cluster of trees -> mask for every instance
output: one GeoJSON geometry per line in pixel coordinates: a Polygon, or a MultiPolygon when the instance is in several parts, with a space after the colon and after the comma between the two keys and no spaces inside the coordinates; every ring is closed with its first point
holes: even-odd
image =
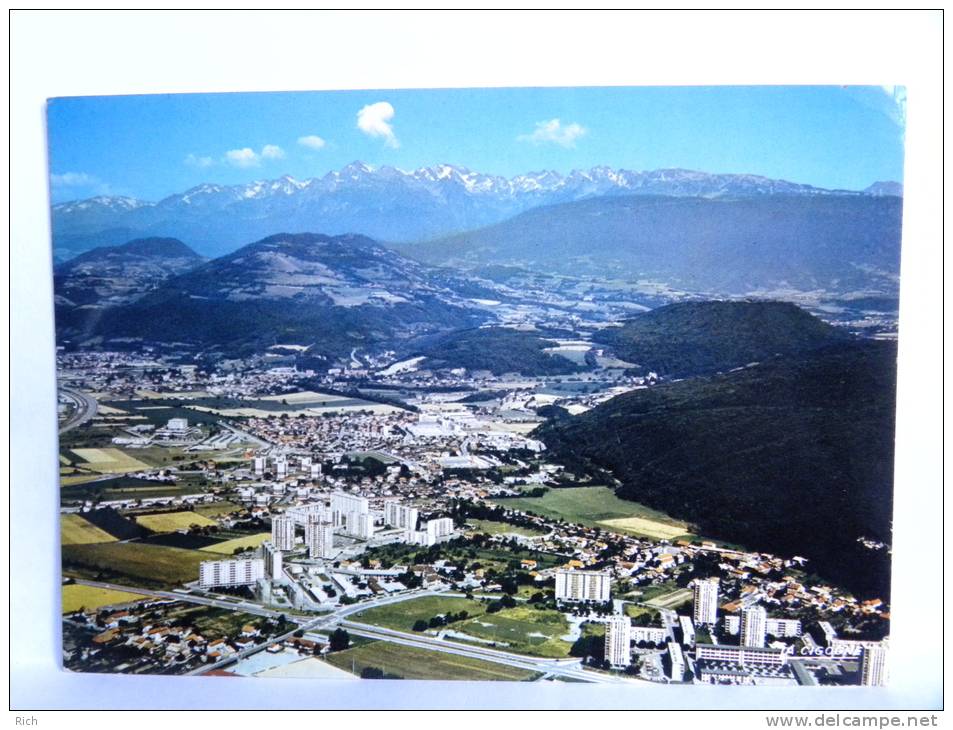
{"type": "Polygon", "coordinates": [[[329,641],[329,651],[333,652],[340,651],[347,649],[350,644],[350,636],[348,632],[341,628],[337,628],[330,634],[329,641]]]}
{"type": "Polygon", "coordinates": [[[430,628],[435,628],[466,620],[471,615],[465,610],[456,613],[452,612],[446,614],[434,616],[427,621],[420,619],[413,624],[412,630],[416,632],[422,632],[430,628]]]}

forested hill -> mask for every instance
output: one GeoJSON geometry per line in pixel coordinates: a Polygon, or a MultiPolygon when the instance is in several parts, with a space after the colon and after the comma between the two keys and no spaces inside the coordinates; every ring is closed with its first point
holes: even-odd
{"type": "Polygon", "coordinates": [[[889,553],[864,547],[857,540],[862,537],[889,543],[891,530],[895,409],[896,345],[888,342],[854,341],[833,345],[796,359],[780,358],[732,373],[686,380],[620,395],[580,416],[549,422],[534,432],[570,469],[606,468],[622,482],[619,494],[698,525],[701,533],[785,556],[801,555],[809,558],[808,568],[865,596],[889,596],[889,553]]]}
{"type": "Polygon", "coordinates": [[[682,376],[723,371],[782,355],[789,356],[798,355],[847,339],[847,335],[791,303],[772,301],[693,301],[671,304],[638,315],[624,323],[622,327],[604,330],[596,334],[595,339],[612,347],[618,356],[627,361],[637,363],[644,372],[653,371],[663,375],[682,376]]]}

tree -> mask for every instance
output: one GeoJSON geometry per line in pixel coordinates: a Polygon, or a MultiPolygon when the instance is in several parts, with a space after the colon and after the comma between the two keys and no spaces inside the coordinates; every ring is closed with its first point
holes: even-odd
{"type": "Polygon", "coordinates": [[[348,632],[342,628],[338,628],[333,632],[331,633],[329,641],[329,648],[331,652],[347,649],[350,643],[350,636],[348,632]]]}
{"type": "Polygon", "coordinates": [[[425,631],[428,627],[428,622],[422,619],[418,619],[413,625],[412,630],[416,632],[421,632],[425,631]]]}
{"type": "Polygon", "coordinates": [[[381,668],[375,667],[365,667],[361,670],[360,677],[363,679],[384,679],[384,672],[381,668]]]}

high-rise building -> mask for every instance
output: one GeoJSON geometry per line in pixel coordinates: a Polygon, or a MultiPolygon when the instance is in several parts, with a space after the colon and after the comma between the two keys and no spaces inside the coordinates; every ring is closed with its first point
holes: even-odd
{"type": "Polygon", "coordinates": [[[740,642],[742,646],[759,648],[765,646],[767,616],[766,611],[763,606],[756,606],[742,610],[741,635],[740,642]]]}
{"type": "Polygon", "coordinates": [[[681,647],[674,641],[667,642],[667,661],[669,669],[669,680],[675,682],[682,682],[684,679],[686,665],[681,647]]]}
{"type": "Polygon", "coordinates": [[[402,505],[396,500],[387,500],[384,505],[384,523],[389,526],[414,531],[416,527],[418,519],[418,509],[402,505]]]}
{"type": "Polygon", "coordinates": [[[454,529],[454,524],[452,518],[446,517],[427,520],[425,528],[429,538],[436,542],[441,538],[451,535],[454,529]]]}
{"type": "Polygon", "coordinates": [[[631,663],[630,639],[631,621],[627,615],[612,615],[606,624],[605,641],[605,657],[614,667],[625,667],[631,663]]]}
{"type": "Polygon", "coordinates": [[[286,476],[288,472],[288,461],[284,458],[279,458],[275,460],[276,477],[281,478],[286,476]]]}
{"type": "Polygon", "coordinates": [[[327,559],[333,556],[333,543],[334,525],[317,516],[306,525],[305,531],[306,533],[305,538],[310,557],[315,558],[327,559]]]}
{"type": "Polygon", "coordinates": [[[863,650],[863,655],[861,671],[861,684],[865,686],[886,686],[888,679],[888,667],[887,663],[888,645],[886,641],[878,643],[870,643],[863,650]]]}
{"type": "Polygon", "coordinates": [[[200,586],[205,587],[252,585],[264,577],[264,561],[260,558],[213,561],[205,561],[200,564],[199,580],[200,586]]]}
{"type": "Polygon", "coordinates": [[[255,456],[254,459],[254,471],[256,475],[260,475],[264,472],[266,464],[266,458],[263,456],[255,456]]]}
{"type": "Polygon", "coordinates": [[[695,624],[714,625],[717,620],[719,585],[719,578],[697,579],[694,585],[694,605],[693,616],[695,624]]]}
{"type": "Polygon", "coordinates": [[[295,520],[289,516],[276,516],[272,518],[272,537],[271,541],[277,549],[285,551],[290,551],[294,549],[295,543],[295,520]]]}
{"type": "MultiPolygon", "coordinates": [[[[350,513],[365,514],[369,513],[369,502],[367,498],[362,497],[341,492],[336,492],[331,495],[330,507],[334,526],[339,527],[344,527],[349,533],[348,524],[348,516],[350,513]]],[[[351,525],[356,527],[359,524],[357,520],[351,519],[351,525]]]]}
{"type": "Polygon", "coordinates": [[[347,512],[345,522],[345,533],[349,535],[360,539],[367,540],[371,538],[375,532],[374,517],[371,513],[347,512]]]}
{"type": "Polygon", "coordinates": [[[261,557],[264,562],[264,569],[265,577],[270,580],[279,580],[283,578],[282,561],[282,551],[276,547],[274,543],[267,541],[261,544],[260,551],[261,557]]]}
{"type": "Polygon", "coordinates": [[[580,602],[584,601],[607,602],[610,598],[610,589],[611,575],[607,572],[590,571],[567,569],[561,569],[556,572],[555,583],[555,596],[557,600],[580,602]]]}

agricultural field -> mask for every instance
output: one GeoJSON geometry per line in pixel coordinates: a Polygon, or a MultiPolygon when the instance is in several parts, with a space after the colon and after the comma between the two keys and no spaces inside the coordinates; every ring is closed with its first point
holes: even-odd
{"type": "MultiPolygon", "coordinates": [[[[271,532],[263,532],[255,534],[233,539],[220,542],[201,548],[201,551],[205,552],[232,555],[237,548],[246,549],[253,549],[258,547],[264,542],[271,539],[271,532]]],[[[215,559],[212,555],[207,559],[215,559]]]]}
{"type": "Polygon", "coordinates": [[[154,514],[146,514],[135,517],[135,521],[142,526],[154,532],[171,532],[189,528],[195,524],[201,527],[215,525],[215,521],[201,514],[191,511],[179,511],[154,514]]]}
{"type": "Polygon", "coordinates": [[[100,576],[104,579],[125,585],[151,587],[173,587],[198,578],[199,563],[209,559],[209,554],[204,552],[132,542],[113,542],[100,544],[68,545],[62,548],[64,574],[77,574],[81,577],[100,576]]]}
{"type": "Polygon", "coordinates": [[[61,477],[61,497],[63,501],[141,499],[172,497],[203,492],[201,478],[182,478],[172,483],[121,476],[105,478],[98,474],[81,477],[61,477]]]}
{"type": "Polygon", "coordinates": [[[644,505],[619,498],[610,487],[598,486],[550,489],[543,497],[521,497],[496,499],[492,502],[507,508],[530,512],[554,519],[560,519],[592,527],[597,527],[620,533],[654,537],[659,530],[678,531],[673,537],[690,533],[688,526],[644,505]],[[652,534],[637,528],[638,524],[654,533],[652,534]]]}
{"type": "Polygon", "coordinates": [[[83,468],[103,474],[115,474],[149,470],[151,466],[116,448],[75,448],[71,451],[85,463],[78,464],[83,468]]]}
{"type": "MultiPolygon", "coordinates": [[[[495,642],[498,648],[517,653],[550,658],[562,658],[567,656],[571,647],[571,642],[562,639],[569,631],[569,625],[562,613],[554,610],[542,610],[522,605],[513,608],[505,609],[493,614],[487,614],[452,625],[452,629],[480,639],[495,642]]],[[[448,637],[459,641],[459,637],[448,637]]]]}
{"type": "Polygon", "coordinates": [[[599,521],[600,525],[608,527],[611,531],[620,531],[650,538],[671,540],[687,534],[687,525],[673,525],[640,517],[626,517],[599,521]]]}
{"type": "Polygon", "coordinates": [[[93,611],[105,606],[110,606],[140,600],[148,596],[136,593],[75,584],[62,586],[62,613],[67,614],[80,610],[93,611]]]}
{"type": "Polygon", "coordinates": [[[326,661],[334,666],[359,675],[362,669],[369,667],[381,669],[389,677],[423,680],[530,681],[540,676],[536,672],[477,659],[424,649],[377,641],[327,655],[326,661]]]}
{"type": "Polygon", "coordinates": [[[207,517],[214,517],[237,511],[241,509],[240,505],[227,501],[218,501],[209,503],[195,505],[194,512],[207,517]]]}
{"type": "Polygon", "coordinates": [[[72,545],[114,542],[118,539],[105,531],[94,525],[78,514],[62,514],[60,520],[61,545],[72,545]]]}
{"type": "Polygon", "coordinates": [[[490,535],[507,534],[517,535],[529,537],[538,536],[545,534],[544,532],[531,528],[523,527],[497,521],[473,519],[467,519],[467,524],[472,527],[471,532],[485,533],[490,535]]]}
{"type": "MultiPolygon", "coordinates": [[[[355,614],[351,617],[353,621],[411,633],[414,622],[418,620],[426,621],[435,616],[450,613],[468,612],[470,616],[481,616],[485,611],[485,605],[480,601],[457,597],[437,596],[427,596],[373,608],[355,614]]],[[[456,628],[466,622],[453,623],[449,628],[456,628]]]]}

